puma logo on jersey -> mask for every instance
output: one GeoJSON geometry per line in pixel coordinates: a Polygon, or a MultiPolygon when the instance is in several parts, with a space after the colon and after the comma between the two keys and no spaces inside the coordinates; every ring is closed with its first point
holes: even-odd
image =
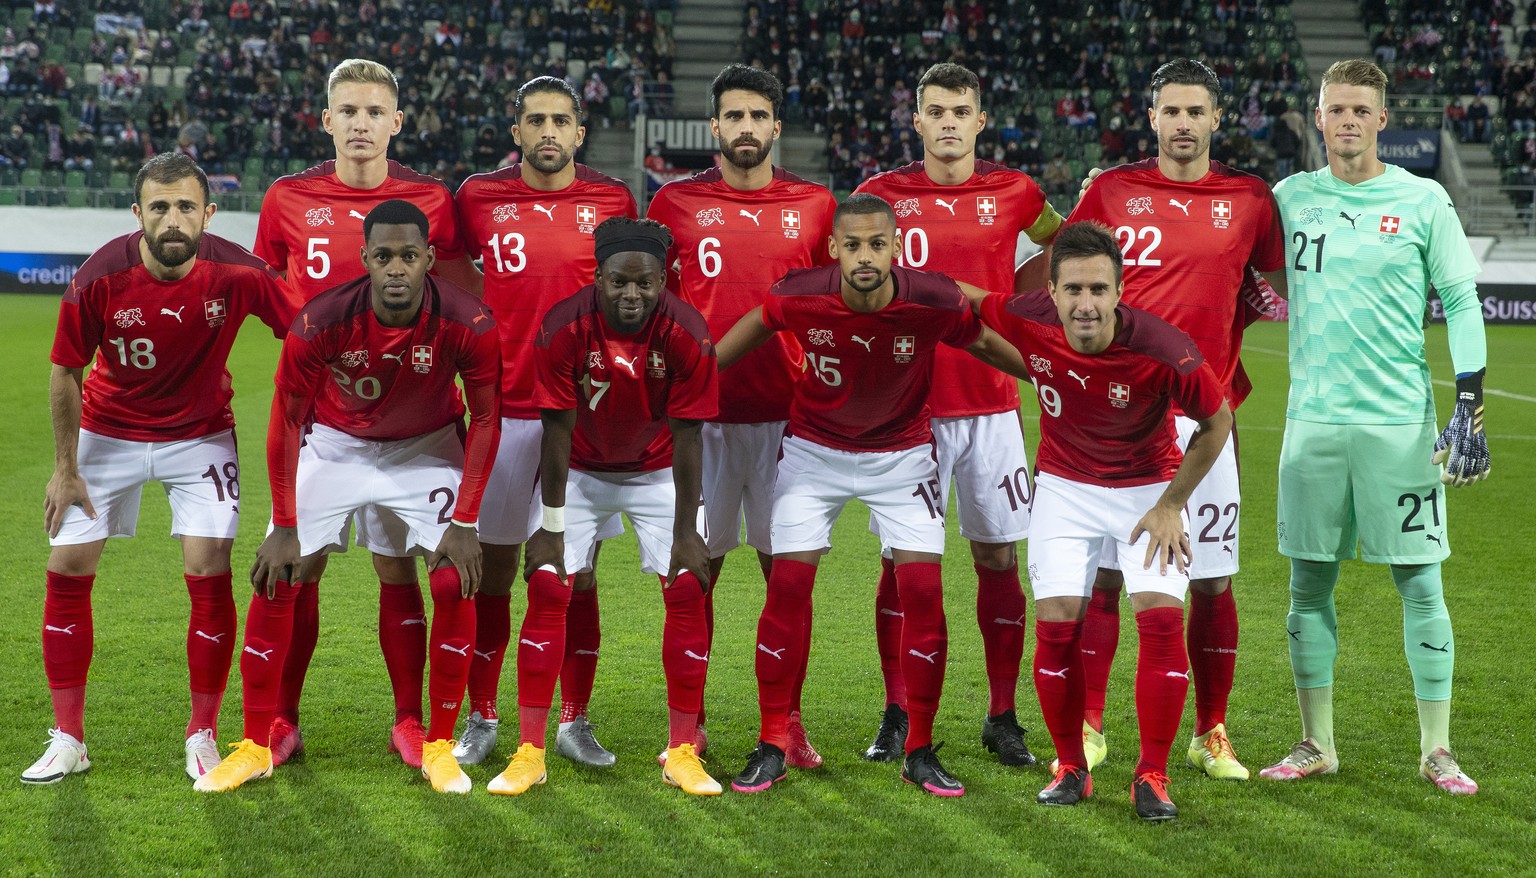
{"type": "Polygon", "coordinates": [[[78,623],[75,623],[64,627],[59,627],[45,624],[44,630],[59,633],[70,635],[74,634],[73,630],[78,623]]]}
{"type": "Polygon", "coordinates": [[[1183,212],[1185,216],[1188,216],[1188,208],[1193,199],[1187,199],[1183,204],[1171,198],[1169,200],[1169,206],[1179,208],[1183,212]]]}
{"type": "Polygon", "coordinates": [[[632,377],[637,377],[634,366],[639,357],[633,357],[626,359],[616,355],[611,358],[615,363],[624,366],[632,377]]]}
{"type": "Polygon", "coordinates": [[[779,660],[783,658],[782,654],[787,648],[781,648],[777,650],[768,649],[764,644],[759,643],[757,647],[759,651],[766,653],[779,660]]]}
{"type": "Polygon", "coordinates": [[[1023,628],[1023,621],[1026,613],[1015,619],[1008,619],[1000,617],[993,618],[994,623],[1000,625],[1014,626],[1023,628]]]}
{"type": "Polygon", "coordinates": [[[864,346],[867,352],[871,351],[870,346],[874,338],[873,336],[867,340],[856,335],[851,336],[852,340],[859,343],[864,346]]]}
{"type": "Polygon", "coordinates": [[[554,211],[558,204],[547,207],[537,203],[534,203],[533,209],[545,214],[551,222],[554,218],[554,211]]]}
{"type": "Polygon", "coordinates": [[[934,197],[935,204],[946,208],[953,217],[954,215],[954,205],[958,202],[958,198],[954,198],[947,202],[942,199],[934,197]]]}
{"type": "Polygon", "coordinates": [[[1069,668],[1064,668],[1057,670],[1053,670],[1046,668],[1039,668],[1038,673],[1042,675],[1054,677],[1065,680],[1068,672],[1069,668]]]}
{"type": "Polygon", "coordinates": [[[759,218],[762,212],[762,208],[754,213],[741,208],[739,211],[739,216],[751,219],[754,223],[755,226],[760,226],[759,218]]]}
{"type": "Polygon", "coordinates": [[[180,308],[173,311],[167,308],[160,308],[160,314],[174,317],[178,322],[179,324],[182,323],[182,313],[185,309],[185,305],[180,308]]]}
{"type": "Polygon", "coordinates": [[[195,631],[196,635],[217,644],[221,643],[221,638],[226,635],[226,632],[221,632],[215,635],[211,635],[199,629],[195,631]]]}
{"type": "Polygon", "coordinates": [[[931,664],[936,664],[936,657],[940,652],[940,650],[936,650],[930,654],[924,654],[914,649],[909,649],[908,654],[916,657],[921,658],[931,664]]]}
{"type": "Polygon", "coordinates": [[[701,655],[697,654],[691,650],[685,650],[684,655],[693,659],[707,662],[709,658],[708,654],[701,655]]]}
{"type": "Polygon", "coordinates": [[[259,651],[248,645],[243,647],[243,652],[251,654],[256,656],[264,661],[270,661],[270,655],[275,649],[270,649],[263,651],[259,651]]]}
{"type": "Polygon", "coordinates": [[[440,643],[439,648],[459,655],[464,657],[468,657],[472,646],[466,643],[462,648],[456,648],[447,643],[440,643]]]}
{"type": "Polygon", "coordinates": [[[366,220],[366,216],[355,209],[351,209],[349,212],[349,217],[356,218],[362,220],[366,220]]]}
{"type": "Polygon", "coordinates": [[[525,638],[521,638],[519,642],[523,645],[527,645],[533,647],[541,652],[543,652],[546,646],[549,645],[550,641],[542,642],[535,642],[525,638]]]}
{"type": "Polygon", "coordinates": [[[394,360],[399,365],[403,365],[403,361],[404,351],[396,354],[381,353],[381,358],[394,360]]]}
{"type": "Polygon", "coordinates": [[[1086,390],[1086,382],[1090,376],[1081,376],[1073,370],[1069,369],[1067,374],[1070,377],[1078,381],[1083,389],[1086,390]]]}
{"type": "Polygon", "coordinates": [[[1352,217],[1343,211],[1340,211],[1339,216],[1349,222],[1352,229],[1356,229],[1356,221],[1360,215],[1356,215],[1352,217]]]}

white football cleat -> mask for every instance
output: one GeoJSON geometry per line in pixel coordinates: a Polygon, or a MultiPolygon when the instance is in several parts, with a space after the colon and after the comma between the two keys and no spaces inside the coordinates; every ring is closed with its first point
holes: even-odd
{"type": "Polygon", "coordinates": [[[50,742],[43,756],[21,774],[21,781],[28,784],[43,785],[57,783],[68,775],[83,772],[90,768],[86,744],[57,728],[49,730],[50,742]]]}

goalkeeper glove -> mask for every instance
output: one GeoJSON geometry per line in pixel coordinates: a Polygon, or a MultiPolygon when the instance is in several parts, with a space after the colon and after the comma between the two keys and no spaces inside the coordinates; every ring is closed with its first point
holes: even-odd
{"type": "Polygon", "coordinates": [[[1471,484],[1487,477],[1491,471],[1491,459],[1484,430],[1482,384],[1486,369],[1457,377],[1457,401],[1452,417],[1437,439],[1431,463],[1444,466],[1441,475],[1442,483],[1458,487],[1471,484]]]}

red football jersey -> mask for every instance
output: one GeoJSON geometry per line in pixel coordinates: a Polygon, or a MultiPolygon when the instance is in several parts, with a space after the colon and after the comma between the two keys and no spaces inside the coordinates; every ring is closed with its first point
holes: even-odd
{"type": "Polygon", "coordinates": [[[234,390],[226,362],[244,317],[254,314],[282,338],[300,305],[265,263],[237,244],[207,233],[202,236],[195,265],[185,278],[170,283],[155,279],[144,265],[139,250],[142,231],[115,238],[93,254],[75,274],[63,297],[50,361],[62,367],[82,368],[95,362],[84,381],[81,427],[94,433],[131,441],[169,441],[195,438],[231,428],[235,422],[229,405],[234,390]]]}
{"type": "Polygon", "coordinates": [[[1069,216],[1069,221],[1096,220],[1112,228],[1123,253],[1124,302],[1169,321],[1191,336],[1223,385],[1235,410],[1251,387],[1241,369],[1239,358],[1244,318],[1239,309],[1239,291],[1250,266],[1259,271],[1275,271],[1284,267],[1284,239],[1275,201],[1265,181],[1213,161],[1208,175],[1193,183],[1173,182],[1160,173],[1156,158],[1109,169],[1097,178],[1069,216]]]}
{"type": "Polygon", "coordinates": [[[790,416],[789,433],[831,448],[858,452],[903,450],[932,441],[929,406],[936,348],[941,344],[964,349],[983,331],[955,282],[947,276],[897,267],[892,268],[895,297],[878,313],[855,312],[843,301],[839,266],[793,270],[774,286],[763,308],[763,322],[771,329],[791,334],[802,345],[811,369],[797,387],[790,416]]]}
{"type": "Polygon", "coordinates": [[[429,244],[436,248],[436,259],[447,261],[464,254],[451,192],[443,181],[413,171],[390,159],[386,181],[375,189],[361,190],[344,185],[335,174],[335,160],[330,160],[297,174],[276,179],[263,198],[253,252],[284,273],[286,282],[307,301],[330,288],[352,280],[366,273],[360,254],[364,244],[362,223],[368,212],[384,201],[396,199],[412,202],[426,214],[429,224],[429,244]]]}
{"type": "MultiPolygon", "coordinates": [[[[992,292],[1012,291],[1018,235],[1023,233],[1041,245],[1053,237],[1062,220],[1033,179],[1023,172],[995,163],[977,160],[974,174],[961,185],[939,186],[926,173],[921,161],[872,177],[859,186],[856,192],[875,194],[890,203],[895,210],[902,247],[901,265],[938,273],[992,292]]],[[[968,417],[1017,410],[1019,402],[1016,380],[959,351],[940,350],[935,368],[931,408],[933,417],[968,417]]]]}
{"type": "Polygon", "coordinates": [[[485,302],[490,306],[500,329],[503,362],[501,406],[503,418],[538,419],[539,411],[533,400],[537,367],[534,345],[544,313],[554,304],[593,282],[597,266],[592,239],[594,227],[610,217],[638,217],[636,201],[624,183],[578,163],[574,183],[555,193],[532,189],[523,180],[521,163],[508,168],[469,177],[455,197],[465,250],[474,258],[483,258],[485,302]]]}
{"type": "Polygon", "coordinates": [[[590,285],[548,310],[538,338],[538,381],[534,399],[539,409],[577,410],[569,466],[592,472],[648,472],[671,466],[673,444],[668,419],[713,420],[718,413],[718,372],[715,352],[705,321],[698,311],[669,292],[662,290],[653,314],[642,329],[629,335],[613,330],[602,313],[597,288],[590,285]]]}
{"type": "Polygon", "coordinates": [[[1016,347],[1025,358],[1039,397],[1041,441],[1035,458],[1039,471],[1079,482],[1115,488],[1169,481],[1182,461],[1170,407],[1176,405],[1198,420],[1216,413],[1224,399],[1221,385],[1191,339],[1177,328],[1150,314],[1122,304],[1116,309],[1121,325],[1110,347],[1097,354],[1082,354],[1070,348],[1052,298],[1043,290],[1014,295],[995,294],[983,300],[981,319],[1016,347]]]}
{"type": "Polygon", "coordinates": [[[285,341],[274,381],[279,393],[267,442],[276,523],[292,525],[293,480],[299,431],[312,400],[314,421],[364,440],[385,441],[413,438],[461,421],[466,408],[454,382],[462,375],[471,415],[464,471],[454,518],[473,523],[499,438],[500,350],[494,320],[488,308],[470,293],[428,275],[421,311],[414,324],[392,328],[380,324],[371,307],[371,279],[365,276],[325,292],[302,307],[285,341]],[[277,417],[284,393],[300,404],[285,413],[286,423],[277,417]]]}
{"type": "MultiPolygon", "coordinates": [[[[647,216],[668,226],[675,239],[670,257],[677,265],[669,275],[669,287],[703,314],[714,337],[721,338],[745,314],[762,304],[769,288],[789,270],[829,264],[832,260],[827,244],[837,200],[828,189],[775,167],[773,181],[763,189],[742,192],[727,185],[719,169],[710,169],[662,186],[649,205],[647,216]]],[[[805,370],[800,350],[788,336],[778,335],[721,376],[720,423],[758,423],[788,419],[792,395],[805,370]]]]}

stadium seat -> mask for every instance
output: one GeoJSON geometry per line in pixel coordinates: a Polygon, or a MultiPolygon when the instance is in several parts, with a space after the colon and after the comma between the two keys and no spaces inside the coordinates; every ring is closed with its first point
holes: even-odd
{"type": "Polygon", "coordinates": [[[104,71],[104,66],[99,63],[92,62],[84,65],[83,70],[83,84],[92,87],[98,86],[103,75],[104,71]]]}
{"type": "Polygon", "coordinates": [[[74,208],[82,208],[88,206],[88,197],[89,193],[83,188],[68,189],[65,195],[65,205],[74,208]]]}
{"type": "Polygon", "coordinates": [[[18,204],[18,191],[9,187],[0,189],[0,206],[14,206],[18,204]]]}
{"type": "Polygon", "coordinates": [[[86,184],[86,172],[82,170],[72,170],[66,172],[64,178],[64,186],[74,189],[83,189],[86,184]]]}
{"type": "Polygon", "coordinates": [[[20,179],[20,185],[25,188],[39,187],[43,185],[42,174],[42,169],[35,167],[29,167],[21,172],[20,179]]]}
{"type": "Polygon", "coordinates": [[[132,177],[126,172],[112,172],[107,183],[108,188],[116,190],[126,190],[132,188],[132,177]]]}

